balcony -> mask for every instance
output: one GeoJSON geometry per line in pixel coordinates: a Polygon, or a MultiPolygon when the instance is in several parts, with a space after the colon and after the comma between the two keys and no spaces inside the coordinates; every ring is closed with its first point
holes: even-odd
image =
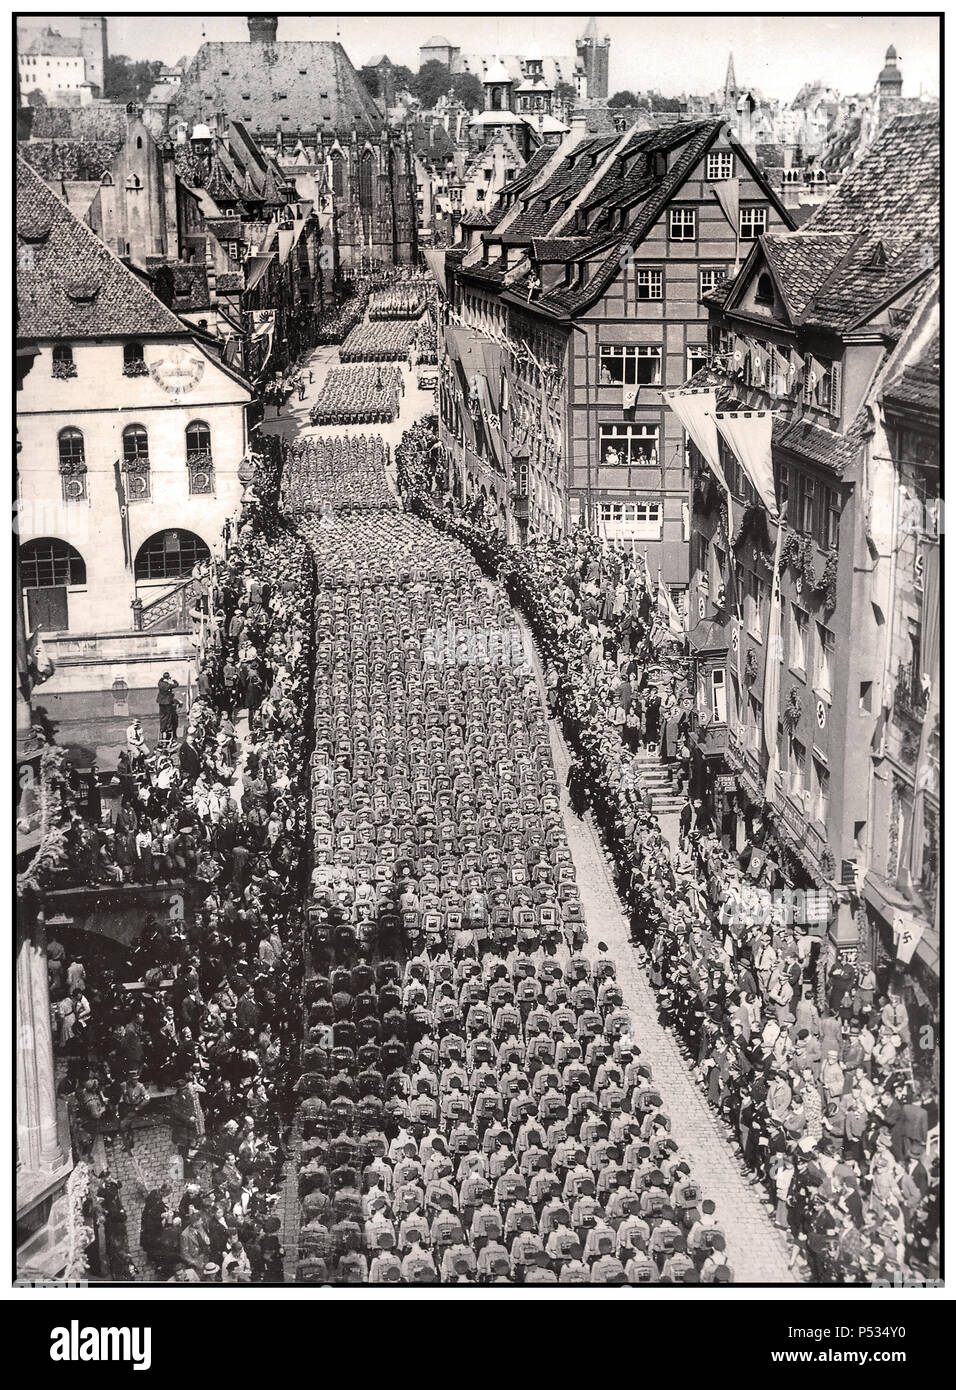
{"type": "Polygon", "coordinates": [[[706,757],[722,756],[727,752],[729,740],[727,724],[707,724],[699,727],[696,733],[696,742],[699,752],[706,757]]]}
{"type": "Polygon", "coordinates": [[[899,717],[921,725],[926,711],[926,697],[918,674],[913,663],[901,663],[898,670],[894,693],[893,713],[895,717],[899,717]]]}

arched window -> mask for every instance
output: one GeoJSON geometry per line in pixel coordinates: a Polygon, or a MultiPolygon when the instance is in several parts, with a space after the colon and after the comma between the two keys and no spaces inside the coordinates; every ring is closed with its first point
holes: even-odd
{"type": "Polygon", "coordinates": [[[207,423],[200,420],[194,420],[187,426],[185,434],[190,495],[208,495],[214,493],[214,478],[210,431],[207,423]]]}
{"type": "Polygon", "coordinates": [[[360,163],[359,176],[359,198],[360,206],[363,212],[371,212],[373,201],[373,157],[371,151],[366,151],[362,156],[360,163]]]}
{"type": "Polygon", "coordinates": [[[27,599],[28,621],[32,631],[41,630],[48,632],[69,630],[69,587],[86,585],[86,568],[82,556],[68,543],[58,538],[44,537],[27,542],[20,547],[19,554],[21,583],[27,599]]]}
{"type": "Polygon", "coordinates": [[[125,343],[123,350],[123,373],[127,376],[144,376],[147,372],[142,344],[135,342],[125,343]]]}
{"type": "Polygon", "coordinates": [[[333,153],[331,161],[332,165],[332,191],[334,196],[339,197],[344,196],[345,190],[345,182],[344,159],[340,153],[333,153]]]}
{"type": "Polygon", "coordinates": [[[209,549],[199,536],[187,530],[167,530],[151,536],[140,548],[136,556],[134,568],[135,579],[139,581],[161,579],[176,580],[189,577],[196,565],[211,558],[209,549]]]}
{"type": "Polygon", "coordinates": [[[68,543],[57,538],[44,537],[27,542],[20,547],[20,575],[22,586],[25,590],[58,586],[77,586],[86,584],[86,569],[84,560],[78,551],[68,543]]]}
{"type": "Polygon", "coordinates": [[[773,283],[769,274],[765,273],[758,278],[755,295],[755,302],[762,305],[772,306],[774,301],[773,283]]]}
{"type": "Polygon", "coordinates": [[[86,470],[84,440],[81,431],[71,426],[59,431],[58,440],[58,462],[64,500],[81,500],[86,497],[86,470]]]}
{"type": "Polygon", "coordinates": [[[143,500],[150,496],[150,466],[148,436],[145,428],[137,423],[126,427],[123,432],[123,466],[126,473],[126,495],[128,501],[143,500]]]}
{"type": "Polygon", "coordinates": [[[57,379],[64,379],[71,378],[77,375],[72,348],[69,344],[56,344],[52,350],[52,376],[57,379]]]}

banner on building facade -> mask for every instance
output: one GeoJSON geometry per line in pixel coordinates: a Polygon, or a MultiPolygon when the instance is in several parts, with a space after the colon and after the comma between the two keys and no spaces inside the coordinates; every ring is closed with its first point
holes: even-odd
{"type": "Polygon", "coordinates": [[[916,764],[908,862],[911,879],[918,882],[922,872],[925,831],[925,799],[927,791],[938,795],[938,771],[929,752],[929,741],[936,728],[939,706],[940,608],[939,567],[939,545],[934,541],[923,541],[921,545],[923,567],[923,594],[919,662],[919,676],[927,699],[921,727],[916,764]]]}
{"type": "Polygon", "coordinates": [[[773,566],[767,639],[765,651],[763,698],[763,732],[768,755],[768,764],[764,795],[767,801],[771,799],[778,767],[777,744],[777,731],[780,690],[780,674],[782,663],[781,636],[781,618],[780,563],[784,526],[782,520],[778,524],[773,566]]]}
{"type": "Polygon", "coordinates": [[[447,287],[445,273],[445,250],[429,250],[425,249],[423,253],[427,265],[439,286],[443,296],[447,296],[447,287]]]}
{"type": "Polygon", "coordinates": [[[734,529],[731,494],[721,465],[715,417],[717,410],[716,392],[712,389],[691,388],[687,389],[660,392],[663,400],[671,408],[727,496],[729,529],[732,535],[734,529]]]}
{"type": "Polygon", "coordinates": [[[772,461],[772,433],[773,417],[771,411],[741,411],[737,412],[719,412],[714,416],[717,429],[739,462],[773,520],[778,520],[779,514],[776,498],[772,461]]]}

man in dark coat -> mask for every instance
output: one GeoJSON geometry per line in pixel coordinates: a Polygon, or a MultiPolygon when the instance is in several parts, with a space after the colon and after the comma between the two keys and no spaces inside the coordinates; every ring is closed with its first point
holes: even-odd
{"type": "Polygon", "coordinates": [[[202,770],[202,760],[198,749],[193,741],[193,735],[189,732],[180,748],[180,765],[183,775],[190,784],[194,783],[202,770]]]}
{"type": "Polygon", "coordinates": [[[178,707],[173,691],[179,686],[179,682],[172,678],[168,671],[163,673],[158,683],[156,701],[159,710],[160,730],[160,740],[169,741],[175,738],[178,721],[177,711],[178,707]]]}

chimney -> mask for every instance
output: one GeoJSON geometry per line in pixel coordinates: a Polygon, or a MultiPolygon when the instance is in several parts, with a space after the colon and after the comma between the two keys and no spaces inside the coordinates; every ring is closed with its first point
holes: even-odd
{"type": "Polygon", "coordinates": [[[269,15],[264,14],[247,16],[247,21],[249,33],[249,41],[253,43],[270,44],[276,42],[278,19],[277,15],[269,15]]]}

